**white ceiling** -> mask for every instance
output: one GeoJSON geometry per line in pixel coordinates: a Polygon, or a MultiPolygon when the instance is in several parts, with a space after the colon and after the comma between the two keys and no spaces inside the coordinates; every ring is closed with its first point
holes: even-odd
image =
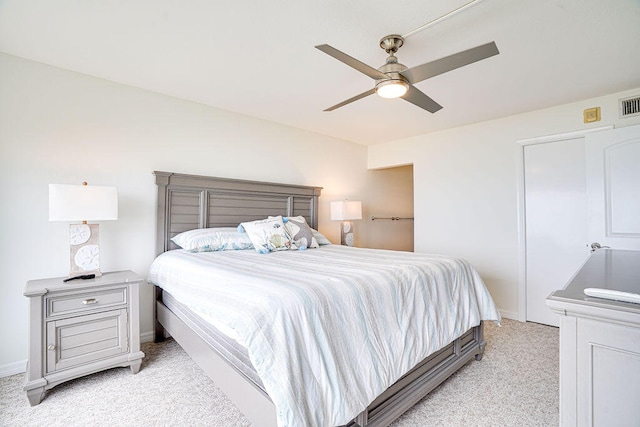
{"type": "Polygon", "coordinates": [[[427,80],[415,85],[445,107],[434,115],[402,100],[386,100],[373,95],[329,113],[324,109],[373,87],[374,81],[314,48],[318,44],[326,43],[376,68],[383,64],[387,54],[377,45],[381,37],[394,33],[405,34],[471,0],[346,0],[272,0],[268,1],[170,0],[0,0],[0,51],[28,59],[236,112],[363,144],[370,145],[640,87],[640,0],[481,0],[465,10],[407,38],[397,56],[408,68],[495,40],[501,54],[427,80]]]}

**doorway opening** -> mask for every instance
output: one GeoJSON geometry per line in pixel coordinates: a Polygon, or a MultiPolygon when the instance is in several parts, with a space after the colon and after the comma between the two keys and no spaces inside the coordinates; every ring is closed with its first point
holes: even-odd
{"type": "Polygon", "coordinates": [[[367,226],[367,247],[381,249],[408,251],[412,252],[414,248],[414,205],[413,164],[396,167],[370,170],[370,187],[368,204],[371,208],[363,219],[367,226]]]}

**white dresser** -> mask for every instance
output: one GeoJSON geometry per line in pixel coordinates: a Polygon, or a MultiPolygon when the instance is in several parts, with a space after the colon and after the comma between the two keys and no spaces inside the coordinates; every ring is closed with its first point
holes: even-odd
{"type": "Polygon", "coordinates": [[[560,315],[560,426],[640,426],[640,304],[614,301],[586,296],[583,292],[585,288],[604,288],[640,294],[640,251],[602,249],[595,251],[565,288],[552,293],[547,300],[547,306],[560,315]]]}
{"type": "Polygon", "coordinates": [[[45,391],[65,381],[113,367],[129,367],[134,374],[139,371],[144,353],[140,351],[139,327],[139,286],[144,280],[129,270],[104,274],[96,279],[63,282],[63,277],[28,281],[23,294],[29,298],[29,358],[24,389],[32,406],[40,403],[45,391]]]}

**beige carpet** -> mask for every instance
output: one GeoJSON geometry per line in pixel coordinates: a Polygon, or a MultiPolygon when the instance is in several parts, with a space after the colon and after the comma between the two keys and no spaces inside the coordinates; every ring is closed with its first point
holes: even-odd
{"type": "MultiPolygon", "coordinates": [[[[144,344],[142,349],[146,354],[140,373],[132,376],[129,369],[117,368],[65,383],[49,391],[40,405],[31,408],[22,389],[24,375],[17,375],[0,379],[0,426],[162,426],[166,425],[213,426],[249,426],[249,422],[200,370],[173,340],[158,344],[150,343],[144,344]]],[[[392,427],[427,426],[557,426],[559,422],[558,411],[558,329],[537,324],[504,320],[501,328],[491,323],[484,329],[488,344],[482,361],[469,363],[394,423],[392,427]]]]}

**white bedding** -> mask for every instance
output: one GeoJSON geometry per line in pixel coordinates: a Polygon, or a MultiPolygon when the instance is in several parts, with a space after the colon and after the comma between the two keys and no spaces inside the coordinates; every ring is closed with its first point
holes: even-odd
{"type": "Polygon", "coordinates": [[[250,358],[276,408],[279,426],[332,426],[346,424],[380,394],[419,362],[483,320],[500,321],[500,316],[478,273],[464,260],[443,256],[329,245],[316,249],[276,252],[264,255],[252,250],[194,253],[176,249],[160,255],[151,266],[148,281],[168,291],[177,299],[247,348],[250,358]]]}

